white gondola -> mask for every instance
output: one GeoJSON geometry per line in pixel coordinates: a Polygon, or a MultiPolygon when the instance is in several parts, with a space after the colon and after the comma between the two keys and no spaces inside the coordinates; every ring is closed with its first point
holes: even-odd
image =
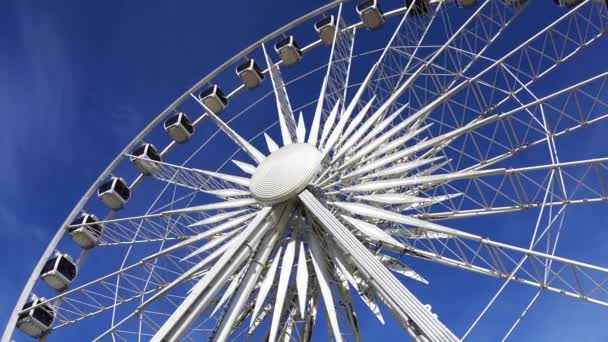
{"type": "Polygon", "coordinates": [[[89,214],[83,214],[75,220],[68,226],[66,228],[74,242],[84,249],[89,249],[95,246],[97,242],[100,238],[103,232],[103,226],[97,223],[98,219],[95,215],[89,214]]]}
{"type": "Polygon", "coordinates": [[[183,143],[189,140],[195,130],[191,122],[185,113],[180,112],[168,119],[164,123],[164,127],[165,131],[169,134],[174,141],[178,143],[183,143]]]}
{"type": "Polygon", "coordinates": [[[322,19],[315,23],[314,27],[317,33],[318,33],[323,44],[327,46],[332,46],[336,29],[336,25],[335,20],[333,15],[322,19]]]}
{"type": "Polygon", "coordinates": [[[554,1],[558,6],[563,7],[567,7],[569,8],[574,7],[578,5],[584,1],[582,0],[554,0],[554,1]]]}
{"type": "Polygon", "coordinates": [[[158,167],[158,164],[153,162],[161,162],[161,157],[154,145],[147,143],[142,145],[138,148],[132,152],[130,159],[136,169],[144,175],[148,175],[152,174],[154,170],[158,167]]]}
{"type": "Polygon", "coordinates": [[[257,64],[253,59],[250,59],[245,62],[241,64],[236,68],[236,72],[242,82],[247,89],[251,90],[256,88],[260,85],[264,78],[264,74],[257,64]]]}
{"type": "Polygon", "coordinates": [[[228,98],[224,94],[222,90],[216,85],[212,85],[212,86],[203,91],[199,94],[199,98],[204,105],[216,114],[219,114],[224,111],[225,108],[228,104],[228,98]]]}
{"type": "Polygon", "coordinates": [[[55,309],[49,304],[43,304],[34,308],[31,308],[44,301],[45,301],[45,298],[34,298],[33,300],[25,304],[22,311],[18,316],[17,327],[26,334],[31,337],[40,338],[49,332],[55,318],[55,309]]]}
{"type": "Polygon", "coordinates": [[[428,15],[431,11],[431,9],[430,0],[405,0],[405,6],[408,8],[414,3],[412,10],[409,12],[413,15],[417,16],[421,16],[428,15]]]}
{"type": "Polygon", "coordinates": [[[505,2],[508,6],[516,8],[525,5],[527,2],[527,0],[505,0],[505,2]]]}
{"type": "Polygon", "coordinates": [[[109,208],[114,210],[118,210],[123,208],[125,203],[129,200],[130,196],[130,190],[127,185],[126,181],[122,178],[116,177],[111,177],[111,179],[105,183],[101,185],[98,189],[98,196],[109,208]]]}
{"type": "Polygon", "coordinates": [[[302,57],[302,53],[300,48],[292,35],[281,40],[275,44],[275,50],[279,55],[284,64],[291,66],[296,64],[300,61],[302,57]]]}
{"type": "Polygon", "coordinates": [[[59,254],[47,260],[41,272],[40,276],[44,282],[52,288],[58,291],[62,291],[68,288],[71,283],[75,278],[77,273],[77,268],[72,258],[67,254],[59,254]]]}
{"type": "Polygon", "coordinates": [[[474,7],[477,3],[477,0],[456,0],[456,3],[458,7],[466,9],[474,7]]]}
{"type": "Polygon", "coordinates": [[[366,28],[371,31],[376,30],[382,27],[384,23],[384,15],[382,10],[379,5],[377,0],[366,0],[361,2],[356,6],[356,10],[366,28]]]}

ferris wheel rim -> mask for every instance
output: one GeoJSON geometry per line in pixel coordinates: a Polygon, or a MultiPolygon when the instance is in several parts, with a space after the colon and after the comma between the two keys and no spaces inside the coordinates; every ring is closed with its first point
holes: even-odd
{"type": "MultiPolygon", "coordinates": [[[[65,226],[69,224],[91,198],[98,185],[111,174],[112,171],[139,142],[155,127],[162,123],[162,121],[170,112],[174,110],[193,93],[199,89],[206,83],[211,80],[218,74],[235,63],[239,59],[260,45],[266,43],[282,33],[296,26],[295,22],[303,21],[333,8],[345,1],[343,0],[338,0],[299,18],[263,38],[249,47],[243,50],[206,76],[194,86],[183,94],[168,107],[139,133],[110,164],[89,189],[74,208],[47,247],[47,250],[40,259],[38,263],[41,265],[52,252],[52,251],[59,242],[65,230],[65,226]],[[53,241],[56,244],[51,248],[53,241]]],[[[27,300],[27,294],[22,303],[18,302],[11,318],[16,320],[16,315],[21,309],[22,304],[27,300]]],[[[143,179],[142,175],[139,175],[133,184],[137,184],[143,179]]],[[[14,329],[14,325],[9,320],[8,330],[12,325],[11,334],[14,329]]],[[[31,276],[37,276],[36,268],[31,276]]],[[[310,45],[319,44],[320,40],[318,40],[310,45]]],[[[31,288],[33,288],[36,278],[35,278],[31,288]]],[[[240,87],[233,91],[238,92],[240,87]]],[[[6,336],[7,330],[4,331],[6,336]]]]}

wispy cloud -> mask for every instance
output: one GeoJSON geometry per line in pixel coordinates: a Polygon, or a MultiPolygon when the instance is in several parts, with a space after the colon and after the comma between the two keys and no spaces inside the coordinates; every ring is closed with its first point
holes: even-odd
{"type": "Polygon", "coordinates": [[[4,193],[14,198],[27,184],[28,178],[32,176],[32,171],[44,173],[44,163],[52,158],[60,158],[60,150],[70,145],[64,143],[73,127],[77,97],[80,81],[80,74],[74,66],[74,59],[67,45],[60,23],[50,15],[34,8],[27,0],[15,3],[14,13],[17,23],[15,49],[3,58],[0,64],[0,106],[3,113],[2,126],[3,132],[0,136],[0,154],[3,160],[0,164],[0,171],[3,175],[0,182],[4,193]],[[37,170],[25,170],[26,161],[39,160],[41,168],[37,170]]]}

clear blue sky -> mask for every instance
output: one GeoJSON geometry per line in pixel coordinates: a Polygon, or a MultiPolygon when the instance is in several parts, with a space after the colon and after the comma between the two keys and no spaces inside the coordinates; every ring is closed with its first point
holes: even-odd
{"type": "MultiPolygon", "coordinates": [[[[157,1],[145,2],[123,1],[46,1],[10,0],[4,2],[0,14],[0,108],[2,127],[0,138],[0,232],[3,244],[0,253],[4,272],[0,279],[0,322],[5,322],[32,268],[56,229],[90,184],[130,139],[177,96],[226,59],[262,36],[304,13],[322,5],[326,1],[157,1]]],[[[523,323],[514,340],[555,341],[559,340],[607,341],[608,333],[602,326],[608,317],[608,311],[554,295],[545,295],[523,323]]],[[[413,283],[411,287],[436,307],[442,307],[443,318],[459,326],[459,334],[499,286],[499,281],[415,261],[416,268],[431,282],[432,291],[413,283]]],[[[605,257],[607,216],[604,205],[581,210],[570,218],[571,229],[584,230],[585,234],[571,234],[567,238],[580,239],[571,244],[585,251],[571,254],[606,266],[605,257]]],[[[524,286],[514,285],[487,320],[505,320],[498,328],[505,330],[534,292],[524,286]]],[[[592,51],[584,54],[567,70],[562,70],[561,82],[573,77],[577,82],[592,73],[584,66],[585,62],[604,65],[594,71],[605,71],[606,44],[598,44],[592,51]]],[[[368,316],[360,320],[367,336],[379,341],[382,337],[402,336],[399,328],[384,329],[368,316]]],[[[606,156],[606,140],[596,131],[584,144],[595,145],[594,156],[606,156]]],[[[486,322],[471,340],[487,341],[494,327],[486,322]]],[[[543,13],[542,6],[531,7],[525,21],[543,13]]],[[[514,29],[527,37],[530,33],[523,24],[514,29]]],[[[497,225],[507,229],[519,229],[503,222],[497,225]]],[[[535,0],[550,5],[550,0],[535,0]]],[[[398,2],[389,0],[392,8],[398,2]]]]}

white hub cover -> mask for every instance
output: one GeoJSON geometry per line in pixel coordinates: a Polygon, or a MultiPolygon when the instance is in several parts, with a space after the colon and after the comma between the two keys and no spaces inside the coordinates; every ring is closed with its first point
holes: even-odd
{"type": "Polygon", "coordinates": [[[249,188],[254,197],[259,201],[266,204],[272,204],[282,202],[298,195],[314,179],[321,164],[321,160],[322,156],[321,152],[311,145],[303,143],[294,143],[286,146],[274,152],[262,161],[256,169],[251,179],[249,188]]]}

